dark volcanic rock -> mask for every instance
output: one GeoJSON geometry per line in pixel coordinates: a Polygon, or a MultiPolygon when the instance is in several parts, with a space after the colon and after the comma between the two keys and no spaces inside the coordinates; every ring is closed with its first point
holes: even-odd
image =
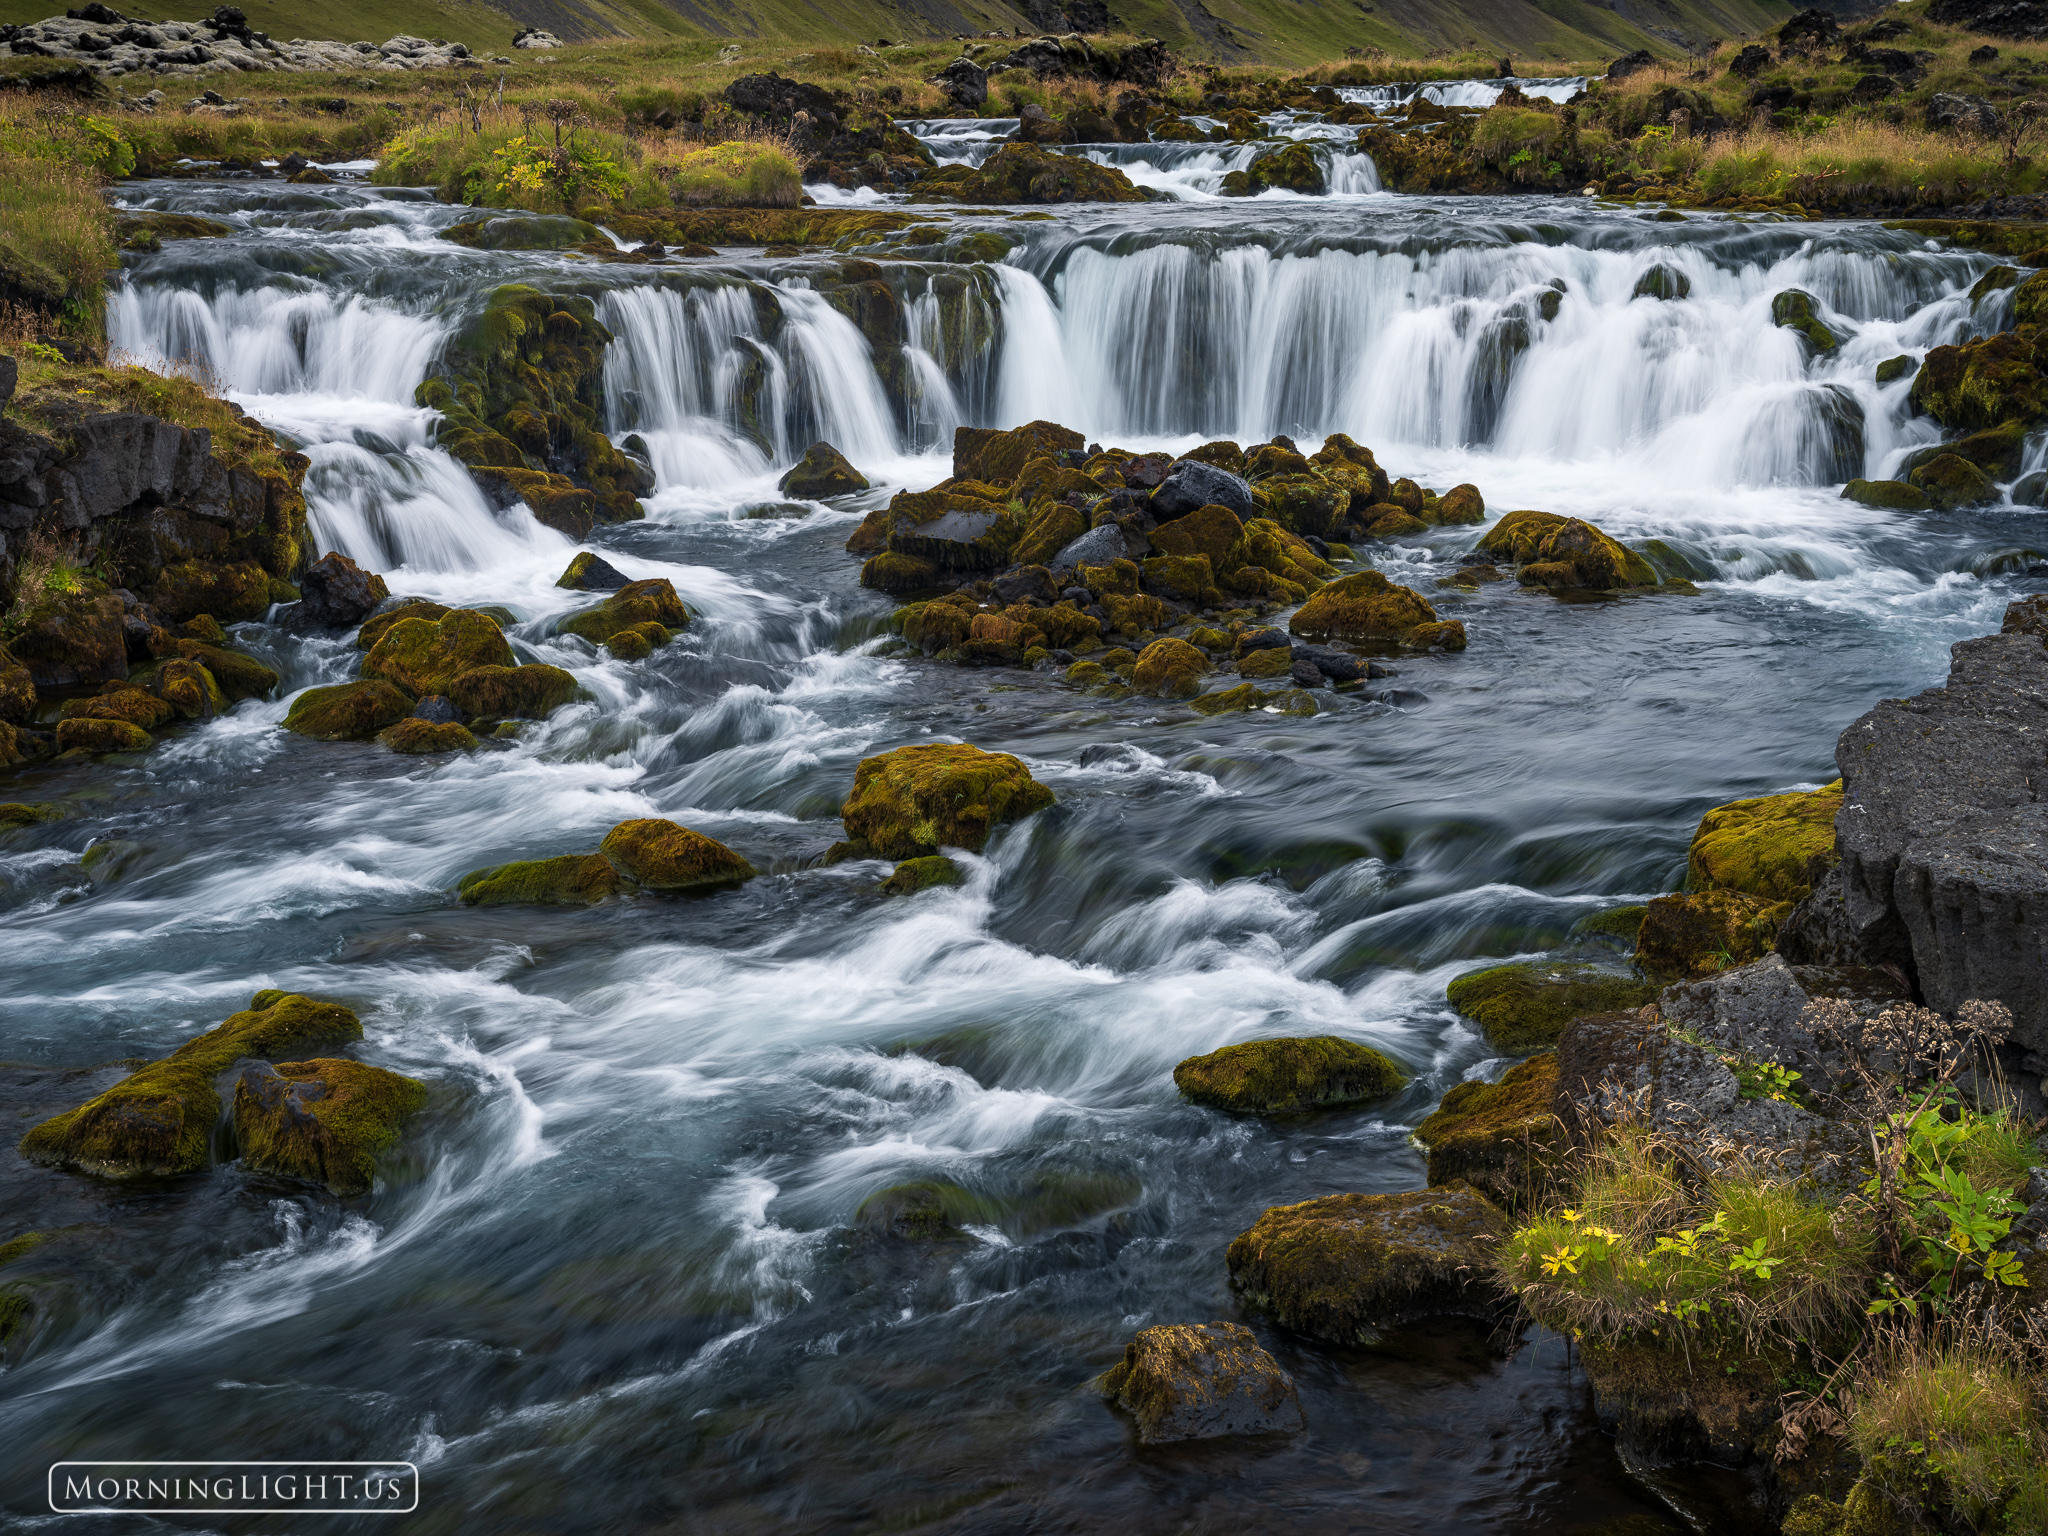
{"type": "Polygon", "coordinates": [[[382,576],[366,571],[342,554],[330,552],[307,568],[299,580],[303,600],[286,611],[283,621],[287,627],[296,630],[353,628],[358,625],[391,595],[382,576]]]}
{"type": "Polygon", "coordinates": [[[1222,505],[1242,520],[1249,520],[1256,516],[1250,485],[1238,475],[1194,459],[1183,459],[1177,463],[1152,495],[1148,509],[1161,520],[1180,517],[1208,505],[1222,505]]]}
{"type": "Polygon", "coordinates": [[[1081,565],[1101,565],[1126,556],[1126,542],[1122,530],[1112,524],[1104,524],[1078,537],[1062,548],[1049,563],[1053,572],[1069,572],[1081,565]]]}
{"type": "Polygon", "coordinates": [[[2020,39],[2037,39],[2048,35],[2048,6],[2029,0],[1936,0],[1927,13],[1928,19],[1939,24],[1957,26],[1982,34],[2020,39]]]}

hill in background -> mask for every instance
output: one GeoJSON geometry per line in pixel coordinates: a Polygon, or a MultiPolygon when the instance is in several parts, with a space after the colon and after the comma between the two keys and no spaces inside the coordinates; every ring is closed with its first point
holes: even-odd
{"type": "MultiPolygon", "coordinates": [[[[569,40],[627,36],[655,40],[765,40],[847,45],[986,32],[1105,30],[1157,37],[1185,56],[1226,62],[1298,65],[1338,58],[1355,49],[1419,58],[1437,51],[1477,48],[1523,61],[1604,60],[1645,47],[1663,55],[1687,51],[1709,40],[1748,36],[1778,25],[1796,9],[1785,0],[1218,0],[826,0],[417,0],[239,0],[251,26],[282,39],[297,37],[379,42],[399,32],[462,41],[475,50],[501,52],[519,24],[542,26],[569,40]]],[[[117,9],[149,20],[195,20],[211,11],[210,3],[146,0],[117,9]]],[[[0,0],[0,22],[31,23],[63,11],[50,0],[0,0]]]]}

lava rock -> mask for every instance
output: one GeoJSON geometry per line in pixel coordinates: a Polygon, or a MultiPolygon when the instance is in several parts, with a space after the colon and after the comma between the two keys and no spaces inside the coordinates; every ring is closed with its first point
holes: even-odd
{"type": "Polygon", "coordinates": [[[1083,565],[1098,566],[1126,557],[1127,547],[1123,531],[1113,524],[1105,524],[1087,532],[1066,545],[1049,562],[1049,570],[1055,574],[1071,573],[1083,565]]]}
{"type": "Polygon", "coordinates": [[[555,584],[559,588],[571,590],[598,591],[617,591],[630,584],[631,579],[593,552],[584,551],[578,553],[555,584]]]}
{"type": "Polygon", "coordinates": [[[1142,1330],[1127,1346],[1124,1360],[1094,1382],[1101,1395],[1133,1415],[1141,1443],[1149,1445],[1226,1436],[1294,1432],[1306,1427],[1294,1382],[1246,1327],[1219,1320],[1206,1325],[1163,1325],[1142,1330]]]}
{"type": "Polygon", "coordinates": [[[1026,565],[994,579],[991,585],[993,593],[1005,605],[1024,603],[1034,606],[1050,606],[1058,601],[1060,595],[1050,571],[1044,566],[1026,565]]]}
{"type": "Polygon", "coordinates": [[[431,695],[420,700],[411,718],[437,724],[462,723],[463,716],[445,696],[431,695]]]}
{"type": "Polygon", "coordinates": [[[814,501],[869,490],[870,482],[831,444],[821,441],[811,445],[797,464],[784,474],[778,482],[778,491],[784,495],[814,501]]]}
{"type": "Polygon", "coordinates": [[[383,576],[366,571],[345,556],[332,551],[308,567],[298,580],[302,600],[283,611],[281,623],[293,631],[355,628],[391,595],[383,576]]]}
{"type": "Polygon", "coordinates": [[[955,105],[970,112],[978,112],[988,99],[987,72],[972,60],[963,56],[954,60],[932,79],[955,105]]]}
{"type": "Polygon", "coordinates": [[[1257,515],[1249,483],[1237,475],[1196,459],[1182,459],[1176,463],[1151,496],[1148,507],[1153,516],[1163,521],[1184,516],[1205,506],[1214,505],[1225,507],[1241,520],[1249,520],[1257,515]]]}
{"type": "Polygon", "coordinates": [[[1351,654],[1333,647],[1296,644],[1291,651],[1297,663],[1306,662],[1312,664],[1321,676],[1335,682],[1360,681],[1365,675],[1364,664],[1351,654]]]}

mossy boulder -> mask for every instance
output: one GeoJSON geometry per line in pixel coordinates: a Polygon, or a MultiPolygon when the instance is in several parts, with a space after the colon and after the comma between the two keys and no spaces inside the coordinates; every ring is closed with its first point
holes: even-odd
{"type": "Polygon", "coordinates": [[[1658,898],[1649,903],[1638,935],[1637,960],[1644,970],[1661,975],[1696,978],[1751,962],[1774,948],[1777,933],[1794,904],[1728,890],[1709,891],[1658,898]]]}
{"type": "Polygon", "coordinates": [[[616,591],[629,584],[630,579],[593,552],[586,550],[576,554],[555,583],[556,588],[568,590],[599,591],[616,591]]]}
{"type": "Polygon", "coordinates": [[[1151,643],[1138,655],[1131,685],[1140,692],[1160,697],[1179,698],[1192,697],[1201,692],[1201,677],[1211,670],[1209,661],[1200,650],[1185,641],[1172,638],[1162,638],[1151,643]]]}
{"type": "Polygon", "coordinates": [[[1566,1146],[1562,1128],[1551,1107],[1558,1074],[1556,1053],[1549,1051],[1515,1066],[1496,1083],[1466,1082],[1452,1087],[1414,1134],[1429,1153],[1427,1181],[1433,1187],[1462,1180],[1507,1210],[1536,1205],[1549,1188],[1566,1146]]]}
{"type": "Polygon", "coordinates": [[[1385,1099],[1405,1085],[1406,1077],[1391,1059],[1373,1048],[1334,1036],[1283,1038],[1246,1042],[1182,1061],[1174,1070],[1174,1082],[1184,1096],[1195,1103],[1232,1112],[1268,1116],[1301,1115],[1315,1110],[1385,1099]]]}
{"type": "Polygon", "coordinates": [[[1815,298],[1803,290],[1789,289],[1774,295],[1771,305],[1772,323],[1779,328],[1792,330],[1805,340],[1816,354],[1831,352],[1839,348],[1839,338],[1817,319],[1815,298]]]}
{"type": "Polygon", "coordinates": [[[269,574],[254,562],[224,565],[198,561],[189,561],[165,567],[144,594],[152,608],[165,617],[182,623],[204,613],[226,623],[263,619],[271,605],[269,574]]]}
{"type": "Polygon", "coordinates": [[[1910,355],[1902,354],[1876,364],[1873,380],[1881,386],[1909,376],[1916,372],[1919,365],[1910,355]]]}
{"type": "Polygon", "coordinates": [[[2048,414],[2048,382],[2036,357],[2037,338],[2031,333],[2005,331],[1963,344],[1936,347],[1927,353],[1914,379],[1909,396],[1915,406],[1951,430],[1977,430],[2016,420],[2034,424],[2048,414]]]}
{"type": "Polygon", "coordinates": [[[1477,1022],[1490,1044],[1503,1051],[1522,1052],[1554,1044],[1564,1027],[1580,1015],[1638,1007],[1654,998],[1659,987],[1639,977],[1617,974],[1579,963],[1518,962],[1491,967],[1456,978],[1447,987],[1448,1000],[1460,1014],[1477,1022]]]}
{"type": "Polygon", "coordinates": [[[63,805],[11,802],[0,804],[0,829],[14,829],[51,823],[65,819],[69,813],[63,805]]]}
{"type": "Polygon", "coordinates": [[[672,639],[670,632],[659,623],[648,621],[615,633],[603,643],[615,658],[626,661],[643,660],[672,639]]]}
{"type": "Polygon", "coordinates": [[[1013,552],[1015,564],[1045,566],[1063,549],[1087,531],[1087,520],[1079,510],[1062,502],[1052,502],[1033,508],[1021,538],[1013,552]]]}
{"type": "Polygon", "coordinates": [[[1485,502],[1477,487],[1469,483],[1460,483],[1438,499],[1435,509],[1438,524],[1447,526],[1462,525],[1476,525],[1484,522],[1486,514],[1485,502]]]}
{"type": "Polygon", "coordinates": [[[1221,569],[1229,556],[1241,546],[1245,526],[1231,509],[1215,504],[1210,504],[1158,526],[1149,536],[1153,545],[1168,556],[1205,557],[1213,569],[1221,569]]]}
{"type": "Polygon", "coordinates": [[[1522,584],[1590,591],[1608,591],[1657,586],[1659,577],[1645,558],[1585,521],[1527,509],[1509,512],[1480,539],[1478,549],[1513,560],[1521,569],[1517,575],[1522,584]]]}
{"type": "Polygon", "coordinates": [[[800,460],[778,481],[778,491],[783,495],[804,500],[821,500],[868,490],[871,483],[833,445],[821,441],[811,445],[800,460]]]}
{"type": "Polygon", "coordinates": [[[1818,1493],[1804,1494],[1792,1505],[1780,1529],[1780,1536],[1910,1536],[1927,1528],[1910,1518],[1886,1491],[1873,1481],[1858,1481],[1839,1502],[1818,1493]]]}
{"type": "Polygon", "coordinates": [[[638,885],[652,890],[675,891],[713,887],[751,879],[757,874],[751,863],[724,845],[666,819],[646,818],[619,823],[605,837],[599,849],[621,875],[638,885]]]}
{"type": "Polygon", "coordinates": [[[1436,622],[1439,617],[1431,605],[1416,592],[1390,581],[1378,571],[1368,570],[1334,580],[1312,595],[1293,616],[1288,626],[1293,634],[1320,640],[1344,640],[1401,639],[1419,626],[1436,622]]]}
{"type": "Polygon", "coordinates": [[[928,590],[938,583],[940,574],[938,567],[930,561],[889,551],[871,556],[862,566],[859,583],[866,588],[900,596],[928,590]]]}
{"type": "Polygon", "coordinates": [[[408,1076],[345,1059],[324,1058],[302,1061],[252,1065],[241,1072],[234,1095],[233,1122],[243,1164],[254,1171],[318,1182],[340,1197],[369,1192],[378,1154],[397,1140],[404,1120],[427,1103],[426,1085],[408,1076]]]}
{"type": "Polygon", "coordinates": [[[1293,661],[1291,648],[1270,647],[1254,651],[1239,660],[1238,669],[1240,676],[1250,679],[1271,679],[1290,675],[1293,661]]]}
{"type": "Polygon", "coordinates": [[[409,755],[431,755],[475,750],[478,744],[476,737],[464,726],[453,721],[439,722],[409,716],[379,732],[375,740],[391,751],[409,755]]]}
{"type": "Polygon", "coordinates": [[[214,1079],[243,1058],[276,1060],[343,1045],[363,1038],[360,1022],[350,1009],[296,994],[268,991],[257,994],[250,1007],[183,1045],[166,1058],[147,1065],[83,1105],[37,1125],[20,1140],[20,1153],[34,1163],[72,1168],[106,1177],[161,1176],[193,1171],[205,1165],[211,1136],[222,1110],[214,1079]]]}
{"type": "Polygon", "coordinates": [[[472,905],[592,905],[630,889],[630,884],[603,854],[563,855],[545,860],[516,862],[476,871],[463,877],[456,888],[459,901],[472,905]]]}
{"type": "Polygon", "coordinates": [[[1095,1380],[1095,1390],[1133,1417],[1141,1444],[1151,1445],[1230,1436],[1292,1432],[1306,1427],[1294,1382],[1245,1326],[1219,1320],[1206,1325],[1161,1325],[1141,1330],[1127,1346],[1123,1360],[1095,1380]]]}
{"type": "Polygon", "coordinates": [[[285,729],[314,739],[327,741],[368,740],[387,727],[411,716],[417,700],[387,680],[377,679],[308,689],[292,701],[283,724],[285,729]]]}
{"type": "Polygon", "coordinates": [[[976,170],[961,178],[938,178],[912,185],[910,201],[950,201],[979,205],[1003,205],[1090,202],[1126,203],[1145,200],[1145,194],[1120,170],[1077,157],[1059,155],[1030,144],[1006,143],[976,170]]]}
{"type": "Polygon", "coordinates": [[[496,620],[482,612],[456,608],[436,619],[410,618],[389,627],[364,659],[360,668],[365,679],[383,678],[417,698],[449,694],[458,675],[489,665],[511,669],[517,662],[496,620]]]}
{"type": "Polygon", "coordinates": [[[1267,190],[1287,190],[1303,195],[1321,196],[1328,191],[1327,178],[1314,150],[1308,143],[1298,141],[1282,149],[1255,157],[1245,169],[1226,173],[1219,189],[1223,196],[1255,196],[1267,190]]]}
{"type": "Polygon", "coordinates": [[[358,648],[365,651],[372,650],[392,627],[408,619],[438,620],[451,611],[446,605],[424,600],[416,600],[387,609],[364,620],[358,631],[357,642],[358,648]]]}
{"type": "Polygon", "coordinates": [[[13,658],[4,647],[0,647],[0,722],[25,725],[33,719],[37,706],[37,696],[34,681],[27,668],[13,658]]]}
{"type": "Polygon", "coordinates": [[[143,688],[108,684],[109,691],[91,697],[68,700],[61,706],[60,717],[66,720],[87,718],[121,720],[147,731],[155,729],[177,717],[178,711],[171,703],[143,688]]]}
{"type": "Polygon", "coordinates": [[[1927,493],[1903,481],[1891,480],[1874,481],[1858,478],[1846,482],[1841,497],[1861,505],[1888,510],[1923,511],[1934,505],[1927,493]]]}
{"type": "Polygon", "coordinates": [[[75,718],[61,721],[54,732],[58,751],[76,751],[93,754],[145,751],[154,745],[154,739],[148,731],[125,720],[104,718],[75,718]]]}
{"type": "Polygon", "coordinates": [[[1080,433],[1052,421],[1038,420],[1013,429],[955,428],[953,451],[953,473],[955,480],[1008,488],[1031,460],[1042,458],[1058,459],[1064,453],[1084,449],[1087,439],[1080,433]]]}
{"type": "Polygon", "coordinates": [[[1401,1194],[1343,1194],[1270,1209],[1230,1244],[1226,1257],[1231,1284],[1246,1304],[1271,1313],[1286,1327],[1308,1336],[1342,1344],[1373,1342],[1382,1331],[1432,1314],[1495,1318],[1504,1299],[1489,1279],[1497,1245],[1507,1232],[1506,1218],[1494,1204],[1462,1182],[1401,1194]]]}
{"type": "Polygon", "coordinates": [[[912,894],[931,887],[958,885],[963,878],[961,870],[955,861],[942,855],[933,855],[901,861],[879,888],[886,893],[897,895],[912,894]]]}
{"type": "Polygon", "coordinates": [[[996,826],[1021,819],[1054,803],[1052,792],[1034,779],[1021,761],[1008,754],[986,752],[969,745],[930,744],[903,747],[863,760],[857,767],[853,789],[840,810],[849,841],[846,854],[902,860],[932,854],[946,846],[979,853],[996,826]]]}
{"type": "Polygon", "coordinates": [[[128,666],[123,604],[103,583],[87,579],[71,591],[46,592],[13,620],[14,628],[8,639],[8,651],[36,689],[87,687],[126,678],[128,666]]]}
{"type": "Polygon", "coordinates": [[[1913,468],[1908,475],[1908,482],[1924,493],[1935,508],[1945,510],[1994,504],[1999,499],[1996,487],[1982,469],[1956,453],[1944,452],[1913,468]]]}
{"type": "Polygon", "coordinates": [[[575,698],[580,690],[574,676],[564,669],[544,664],[524,664],[510,667],[495,665],[474,668],[454,677],[447,696],[455,708],[474,718],[512,718],[545,719],[552,711],[575,698]]]}
{"type": "Polygon", "coordinates": [[[268,699],[279,683],[279,674],[268,666],[242,653],[190,639],[181,639],[175,642],[175,651],[180,658],[203,666],[227,700],[233,703],[248,698],[268,699]]]}
{"type": "Polygon", "coordinates": [[[1802,901],[1835,862],[1835,819],[1844,802],[1840,780],[1822,790],[1742,800],[1711,810],[1703,816],[1689,848],[1687,886],[1692,891],[1728,889],[1775,901],[1802,901]]]}
{"type": "Polygon", "coordinates": [[[969,1225],[994,1225],[1001,1215],[995,1204],[950,1181],[924,1180],[892,1185],[864,1197],[854,1214],[855,1225],[913,1240],[941,1239],[969,1225]]]}
{"type": "Polygon", "coordinates": [[[692,618],[667,578],[656,578],[629,583],[603,602],[562,619],[556,626],[559,633],[577,635],[598,645],[607,642],[615,635],[653,621],[667,630],[684,629],[692,618]]]}

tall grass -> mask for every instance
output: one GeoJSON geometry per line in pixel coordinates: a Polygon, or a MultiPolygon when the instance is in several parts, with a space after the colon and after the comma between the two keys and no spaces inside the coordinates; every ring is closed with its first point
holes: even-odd
{"type": "Polygon", "coordinates": [[[1809,134],[1789,134],[1762,128],[1716,137],[1707,144],[1697,172],[1702,193],[1709,198],[1779,198],[1804,204],[1863,202],[1898,206],[1959,202],[1990,193],[2034,190],[2042,175],[2033,165],[2007,168],[2001,147],[1986,141],[1869,118],[1837,120],[1809,134]]]}
{"type": "Polygon", "coordinates": [[[117,263],[110,212],[102,194],[102,168],[132,166],[132,158],[101,118],[78,111],[75,103],[23,93],[0,96],[0,302],[39,313],[81,334],[97,338],[103,330],[102,284],[117,263]]]}

